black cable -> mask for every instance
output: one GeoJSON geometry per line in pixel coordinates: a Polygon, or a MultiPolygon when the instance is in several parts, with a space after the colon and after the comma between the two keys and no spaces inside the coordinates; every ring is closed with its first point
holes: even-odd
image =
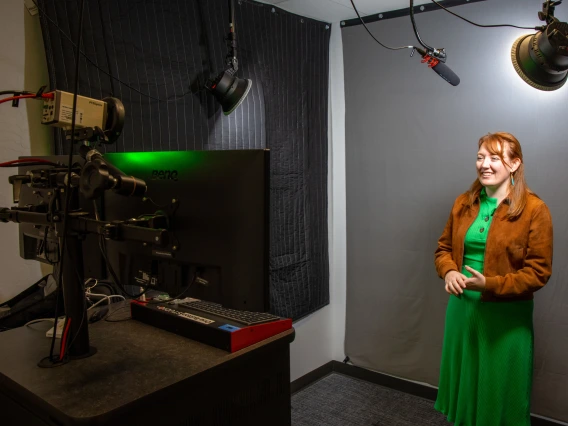
{"type": "Polygon", "coordinates": [[[171,205],[171,203],[169,204],[160,205],[155,202],[151,197],[146,196],[144,197],[143,197],[142,201],[151,201],[149,202],[155,206],[155,207],[159,208],[163,208],[170,207],[171,205]]]}
{"type": "MultiPolygon", "coordinates": [[[[61,292],[62,294],[61,281],[62,270],[60,266],[57,275],[57,280],[58,282],[56,290],[56,295],[55,312],[53,330],[53,334],[50,346],[49,360],[52,362],[55,362],[53,358],[53,352],[55,344],[57,331],[57,324],[59,316],[59,307],[61,292]]],[[[55,266],[54,268],[54,274],[55,272],[55,266]]]]}
{"type": "MultiPolygon", "coordinates": [[[[65,192],[63,226],[61,249],[59,266],[60,270],[58,278],[58,286],[62,292],[62,279],[66,245],[66,238],[68,231],[68,219],[70,203],[72,198],[71,178],[73,162],[73,151],[76,122],[77,98],[78,94],[79,76],[80,61],[79,46],[81,45],[83,18],[84,4],[85,0],[80,0],[79,13],[79,19],[76,48],[75,76],[73,98],[71,132],[71,136],[69,140],[69,152],[67,176],[67,187],[65,192]]],[[[49,358],[53,363],[53,351],[57,327],[57,312],[56,310],[54,325],[54,330],[49,358]]],[[[79,333],[82,322],[81,322],[73,342],[79,333]]],[[[70,283],[66,283],[68,286],[70,283]]]]}
{"type": "Polygon", "coordinates": [[[538,30],[542,27],[524,27],[507,24],[502,24],[488,25],[478,24],[471,21],[451,11],[435,0],[430,0],[435,4],[447,12],[473,25],[479,27],[485,28],[504,27],[509,27],[521,29],[538,30]]]}
{"type": "Polygon", "coordinates": [[[392,50],[414,49],[414,46],[409,46],[395,47],[395,48],[387,46],[380,42],[370,31],[366,25],[364,21],[360,15],[353,1],[354,0],[350,0],[353,8],[364,27],[369,34],[378,44],[387,49],[392,50]]]}
{"type": "Polygon", "coordinates": [[[126,296],[131,299],[136,299],[150,291],[151,289],[147,287],[147,288],[136,295],[130,294],[126,289],[119,279],[112,266],[108,258],[108,254],[106,250],[106,243],[105,238],[101,236],[100,246],[102,255],[105,260],[108,269],[112,277],[114,282],[118,287],[122,293],[126,296]]]}
{"type": "MultiPolygon", "coordinates": [[[[134,91],[144,96],[157,101],[164,102],[170,102],[175,101],[184,97],[190,94],[195,94],[192,90],[185,92],[180,95],[171,96],[165,99],[161,99],[142,92],[129,84],[112,75],[100,67],[87,56],[83,51],[79,49],[80,54],[86,59],[88,63],[94,67],[114,80],[134,91]]],[[[58,31],[71,43],[73,47],[77,48],[77,46],[69,36],[58,25],[55,21],[51,19],[41,7],[37,4],[36,0],[32,0],[38,9],[42,14],[51,24],[55,26],[58,31]]]]}
{"type": "MultiPolygon", "coordinates": [[[[114,283],[124,295],[131,299],[135,299],[141,296],[150,290],[149,288],[141,292],[137,295],[133,295],[129,293],[121,283],[110,262],[106,250],[106,241],[102,235],[101,235],[99,239],[99,248],[100,250],[108,270],[110,272],[112,279],[114,283]]],[[[93,201],[93,206],[96,220],[100,220],[98,212],[97,202],[93,201]]]]}
{"type": "MultiPolygon", "coordinates": [[[[111,62],[107,44],[107,40],[105,27],[105,23],[103,19],[102,12],[101,0],[98,0],[99,15],[100,21],[100,26],[103,39],[103,42],[106,59],[109,77],[110,85],[110,96],[113,97],[115,96],[114,77],[112,74],[111,62]]],[[[115,144],[117,153],[118,151],[118,141],[116,141],[115,144]]]]}
{"type": "MultiPolygon", "coordinates": [[[[177,295],[172,297],[168,295],[169,299],[167,300],[175,300],[180,298],[188,292],[196,281],[198,275],[197,270],[195,271],[192,281],[190,283],[187,288],[177,295]]],[[[168,301],[160,300],[158,301],[149,301],[145,303],[152,304],[156,304],[166,302],[168,301]]]]}
{"type": "Polygon", "coordinates": [[[0,96],[5,95],[11,94],[12,95],[20,94],[23,95],[29,95],[36,94],[36,92],[25,91],[11,90],[3,90],[5,91],[0,91],[0,96]]]}
{"type": "Polygon", "coordinates": [[[103,38],[103,43],[106,57],[108,72],[109,72],[111,91],[110,95],[114,97],[115,90],[114,86],[114,82],[111,70],[111,65],[110,56],[108,51],[106,33],[102,13],[102,9],[101,2],[102,1],[98,0],[99,15],[100,21],[100,25],[103,38]]]}
{"type": "Polygon", "coordinates": [[[417,39],[422,46],[429,51],[434,51],[435,49],[428,45],[423,42],[418,32],[414,16],[414,4],[413,0],[410,0],[410,16],[414,32],[417,39]]]}
{"type": "Polygon", "coordinates": [[[45,228],[43,242],[44,259],[51,265],[53,265],[59,262],[60,261],[59,250],[59,245],[57,242],[57,247],[55,251],[58,255],[56,260],[51,260],[49,257],[48,244],[47,237],[49,230],[49,226],[46,226],[45,228]]]}
{"type": "MultiPolygon", "coordinates": [[[[50,227],[46,226],[44,231],[43,246],[44,252],[44,256],[46,260],[50,265],[54,265],[59,263],[60,259],[60,248],[59,241],[56,237],[56,246],[55,253],[57,253],[57,260],[50,260],[48,253],[48,243],[47,238],[49,231],[50,227]]],[[[55,213],[54,208],[56,197],[52,196],[49,200],[48,208],[48,212],[52,217],[55,213]]]]}
{"type": "MultiPolygon", "coordinates": [[[[87,308],[86,305],[86,298],[85,296],[81,299],[83,299],[83,308],[85,312],[84,316],[83,314],[81,320],[81,321],[78,328],[77,327],[77,332],[71,341],[67,340],[67,342],[65,350],[65,356],[69,356],[68,355],[67,347],[68,348],[72,347],[73,344],[76,339],[80,333],[81,328],[87,315],[86,314],[87,308]]],[[[60,349],[63,350],[63,348],[60,349]]],[[[82,282],[81,285],[83,284],[82,282]]],[[[55,335],[55,330],[54,333],[55,335]]],[[[63,338],[62,341],[63,343],[63,338]]]]}

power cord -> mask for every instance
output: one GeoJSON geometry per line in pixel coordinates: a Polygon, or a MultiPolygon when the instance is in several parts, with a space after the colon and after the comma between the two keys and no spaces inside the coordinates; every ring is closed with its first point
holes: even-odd
{"type": "Polygon", "coordinates": [[[382,43],[374,36],[366,25],[363,19],[360,15],[355,5],[353,0],[350,0],[353,8],[364,27],[369,34],[378,44],[387,49],[392,50],[414,49],[414,46],[388,47],[390,46],[385,45],[382,43]]]}
{"type": "Polygon", "coordinates": [[[94,308],[102,303],[106,301],[109,306],[112,302],[110,301],[114,298],[116,298],[125,301],[126,299],[124,296],[120,295],[108,295],[110,296],[104,295],[95,295],[91,294],[87,296],[98,296],[103,297],[98,301],[88,308],[87,310],[90,310],[94,308]]]}
{"type": "MultiPolygon", "coordinates": [[[[106,241],[102,234],[99,238],[99,248],[104,260],[108,270],[110,273],[115,285],[119,288],[121,292],[129,298],[134,299],[138,298],[143,295],[151,289],[148,288],[137,295],[133,295],[129,293],[126,289],[121,283],[110,262],[106,250],[106,241]]],[[[97,205],[95,201],[93,201],[93,206],[96,220],[100,220],[100,218],[97,205]]]]}
{"type": "MultiPolygon", "coordinates": [[[[53,318],[41,318],[39,319],[32,320],[23,325],[27,327],[28,327],[31,325],[38,323],[45,322],[49,322],[54,323],[55,319],[53,318]]],[[[60,321],[66,317],[58,317],[58,321],[60,321]]]]}
{"type": "Polygon", "coordinates": [[[413,30],[418,41],[423,47],[429,51],[434,51],[435,49],[425,43],[421,38],[418,32],[417,27],[415,22],[414,11],[414,4],[413,0],[410,0],[410,7],[409,9],[412,26],[413,26],[413,30]]]}
{"type": "Polygon", "coordinates": [[[37,158],[25,158],[23,159],[18,159],[0,163],[0,167],[19,167],[38,166],[40,165],[58,167],[63,167],[59,164],[51,161],[37,158]]]}
{"type": "MultiPolygon", "coordinates": [[[[59,27],[57,23],[52,19],[48,15],[43,8],[39,6],[36,0],[32,0],[43,16],[70,42],[87,61],[91,65],[107,76],[141,95],[160,102],[169,102],[176,101],[183,98],[188,95],[196,93],[201,90],[196,91],[190,90],[185,92],[180,95],[175,95],[164,99],[158,98],[143,92],[114,76],[100,67],[87,56],[85,52],[77,48],[78,45],[67,35],[63,29],[59,27]]],[[[199,87],[204,86],[200,84],[199,87]]]]}
{"type": "MultiPolygon", "coordinates": [[[[430,0],[436,5],[447,12],[475,26],[486,28],[503,27],[510,27],[522,29],[538,30],[542,30],[543,27],[525,27],[507,24],[484,25],[475,23],[451,11],[436,0],[430,0]]],[[[353,0],[350,0],[353,8],[365,29],[369,34],[378,44],[387,49],[392,50],[415,49],[415,46],[410,46],[390,47],[380,42],[370,31],[357,9],[353,0]]],[[[414,5],[412,0],[410,0],[410,16],[416,38],[423,47],[431,51],[436,50],[424,43],[418,32],[414,17],[414,5]]]]}
{"type": "Polygon", "coordinates": [[[488,25],[478,24],[471,21],[451,11],[436,0],[430,0],[435,4],[447,12],[475,26],[484,28],[507,27],[509,27],[521,29],[538,30],[542,29],[542,27],[525,27],[508,24],[502,24],[488,25]]]}
{"type": "Polygon", "coordinates": [[[101,2],[102,1],[98,0],[99,15],[101,32],[103,37],[103,42],[109,76],[111,91],[110,95],[115,96],[114,78],[111,73],[110,56],[108,50],[106,34],[102,12],[102,7],[101,2]]]}
{"type": "Polygon", "coordinates": [[[143,291],[136,295],[129,293],[123,285],[115,272],[113,267],[108,258],[108,255],[106,249],[106,240],[101,235],[99,243],[99,247],[108,269],[112,277],[114,282],[118,287],[122,293],[131,299],[136,299],[145,294],[151,289],[147,288],[143,291]]]}
{"type": "MultiPolygon", "coordinates": [[[[64,256],[66,248],[66,238],[68,231],[68,217],[72,196],[71,179],[73,163],[73,155],[74,139],[76,123],[77,98],[78,94],[80,57],[78,47],[81,43],[84,5],[85,0],[81,0],[79,7],[79,22],[76,47],[77,46],[75,69],[75,75],[73,99],[72,113],[71,134],[69,141],[69,153],[67,175],[68,188],[65,192],[62,239],[59,265],[58,286],[58,291],[56,301],[56,312],[54,320],[54,330],[57,329],[57,313],[62,286],[62,280],[64,260],[64,256]]],[[[53,353],[56,337],[55,331],[51,344],[49,356],[49,361],[54,363],[62,361],[62,356],[66,351],[66,344],[62,341],[59,360],[54,360],[53,353]]],[[[75,335],[69,346],[71,346],[78,335],[82,325],[85,314],[83,317],[75,335]]],[[[66,330],[72,319],[67,316],[66,323],[66,330]]]]}
{"type": "Polygon", "coordinates": [[[145,303],[150,304],[154,304],[161,303],[173,300],[179,299],[189,291],[195,282],[198,276],[198,271],[195,272],[192,280],[186,289],[182,291],[182,292],[175,296],[167,296],[170,297],[166,300],[158,300],[154,301],[152,300],[145,303]]]}

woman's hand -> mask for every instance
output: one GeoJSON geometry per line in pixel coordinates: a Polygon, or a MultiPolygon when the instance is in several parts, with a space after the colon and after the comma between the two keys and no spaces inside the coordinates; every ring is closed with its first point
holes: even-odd
{"type": "Polygon", "coordinates": [[[465,266],[465,269],[472,274],[472,277],[465,279],[465,286],[468,290],[481,291],[485,290],[486,283],[485,276],[479,272],[469,266],[465,266]]]}
{"type": "Polygon", "coordinates": [[[457,296],[463,293],[463,289],[466,288],[466,283],[467,277],[455,270],[451,270],[446,274],[444,278],[445,282],[445,291],[451,295],[455,295],[457,296]]]}

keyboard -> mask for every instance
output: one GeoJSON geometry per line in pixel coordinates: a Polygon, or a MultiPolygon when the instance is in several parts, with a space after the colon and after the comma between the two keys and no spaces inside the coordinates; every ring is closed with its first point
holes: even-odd
{"type": "Polygon", "coordinates": [[[281,318],[271,314],[266,313],[245,311],[224,308],[219,304],[201,301],[192,301],[188,302],[177,303],[181,306],[198,311],[207,313],[230,320],[241,323],[248,326],[280,320],[281,318]]]}

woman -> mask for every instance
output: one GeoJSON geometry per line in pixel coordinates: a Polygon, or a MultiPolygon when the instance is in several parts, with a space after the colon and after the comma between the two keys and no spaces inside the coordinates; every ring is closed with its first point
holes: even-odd
{"type": "Polygon", "coordinates": [[[486,135],[480,139],[476,165],[477,177],[470,190],[457,198],[435,253],[435,265],[439,276],[445,280],[445,289],[451,296],[447,307],[445,331],[438,395],[435,408],[457,425],[472,426],[530,426],[530,402],[533,361],[533,293],[543,287],[550,277],[552,264],[552,221],[547,205],[528,189],[524,179],[522,150],[518,141],[512,134],[502,132],[486,135]]]}

